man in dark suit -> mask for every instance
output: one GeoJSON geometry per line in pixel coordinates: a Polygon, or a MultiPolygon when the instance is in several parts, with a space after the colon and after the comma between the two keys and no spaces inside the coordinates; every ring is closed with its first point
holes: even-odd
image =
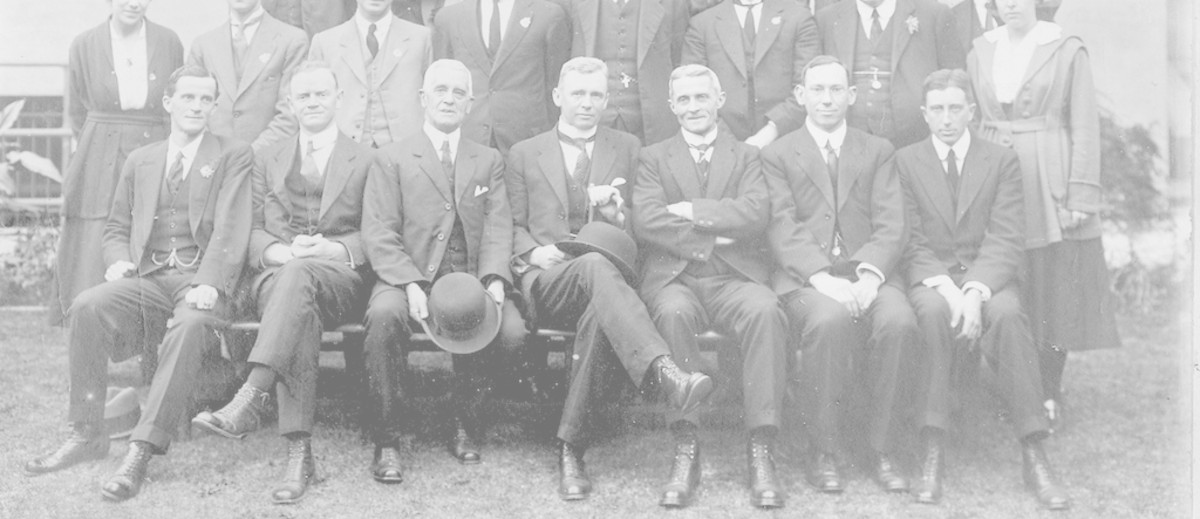
{"type": "Polygon", "coordinates": [[[818,54],[819,42],[816,24],[808,10],[793,0],[757,0],[745,3],[727,0],[693,17],[685,37],[682,62],[686,64],[695,63],[707,66],[717,74],[725,88],[726,100],[720,111],[720,118],[736,139],[761,148],[782,135],[779,128],[795,128],[799,122],[792,121],[798,108],[791,94],[794,85],[800,82],[800,73],[806,63],[818,54]]]}
{"type": "Polygon", "coordinates": [[[426,71],[420,100],[425,110],[423,133],[380,150],[380,169],[372,176],[365,200],[364,228],[368,255],[379,277],[372,290],[366,317],[365,349],[370,389],[365,427],[375,443],[373,477],[383,483],[397,483],[402,479],[395,422],[407,420],[394,403],[412,331],[430,315],[426,297],[433,283],[448,273],[465,272],[475,276],[501,308],[502,330],[489,349],[469,355],[453,355],[454,367],[460,378],[454,387],[455,426],[448,448],[461,463],[479,463],[478,416],[489,388],[515,363],[515,355],[523,346],[526,330],[515,304],[505,296],[512,286],[508,263],[512,248],[512,220],[505,187],[503,159],[498,152],[464,138],[461,125],[471,106],[472,88],[469,70],[458,60],[437,60],[426,71]]]}
{"type": "Polygon", "coordinates": [[[898,148],[926,138],[928,132],[920,113],[922,82],[929,73],[940,68],[960,68],[964,66],[965,57],[950,9],[934,0],[842,0],[818,12],[817,21],[821,36],[822,54],[835,56],[851,70],[853,82],[858,91],[857,100],[848,113],[847,121],[850,126],[890,140],[898,148]]]}
{"type": "Polygon", "coordinates": [[[892,458],[898,427],[907,404],[909,361],[916,353],[917,321],[906,299],[904,278],[897,268],[903,251],[905,234],[903,196],[891,162],[893,149],[889,141],[846,126],[845,116],[856,95],[845,66],[829,55],[811,60],[795,93],[807,112],[806,125],[763,150],[763,164],[772,195],[772,242],[778,266],[772,282],[786,309],[803,355],[792,383],[800,385],[799,402],[814,455],[809,465],[808,480],[821,491],[833,493],[845,489],[839,466],[844,459],[841,437],[842,407],[859,384],[871,394],[867,438],[873,453],[874,477],[887,492],[904,492],[909,485],[892,458]]]}
{"type": "Polygon", "coordinates": [[[327,63],[307,62],[298,67],[289,84],[289,104],[300,125],[300,133],[268,148],[258,156],[254,185],[255,215],[247,262],[257,271],[251,286],[261,327],[248,360],[253,369],[231,402],[216,412],[201,412],[191,423],[225,437],[240,438],[259,427],[270,390],[275,388],[278,401],[279,432],[289,442],[282,479],[272,493],[274,503],[294,503],[303,497],[315,471],[310,439],[316,403],[316,387],[322,330],[356,320],[366,291],[367,263],[360,234],[361,198],[372,161],[371,151],[340,133],[333,121],[340,98],[335,77],[327,63]]]}
{"type": "Polygon", "coordinates": [[[517,275],[527,319],[539,327],[576,328],[567,394],[557,434],[561,441],[559,495],[565,500],[584,499],[592,489],[582,461],[589,435],[584,426],[593,404],[605,384],[604,373],[614,355],[635,385],[656,384],[675,407],[690,412],[706,399],[713,387],[711,379],[703,373],[682,371],[671,358],[669,346],[658,333],[643,304],[622,270],[604,255],[594,252],[572,258],[555,245],[570,239],[593,219],[623,228],[629,227],[625,197],[637,164],[638,140],[633,136],[598,125],[606,104],[609,73],[603,61],[591,57],[572,58],[563,67],[552,98],[562,111],[556,128],[515,145],[510,152],[506,177],[514,220],[513,270],[517,275]]]}
{"type": "Polygon", "coordinates": [[[558,116],[551,100],[551,91],[557,83],[557,75],[570,53],[571,36],[568,17],[559,5],[548,0],[502,0],[495,2],[463,2],[440,9],[434,28],[434,57],[461,60],[471,70],[474,89],[477,94],[463,127],[466,138],[495,148],[505,155],[513,144],[550,129],[558,116]]]}
{"type": "Polygon", "coordinates": [[[906,251],[909,297],[919,321],[925,348],[920,380],[925,381],[918,413],[924,452],[922,474],[915,491],[918,502],[937,503],[941,497],[944,431],[949,427],[953,356],[978,348],[993,367],[1022,449],[1025,482],[1046,509],[1059,510],[1069,508],[1069,497],[1051,468],[1042,445],[1048,426],[1042,405],[1038,352],[1020,303],[1017,271],[1023,257],[1023,194],[1019,162],[1015,152],[975,137],[967,129],[975,110],[971,81],[963,70],[939,70],[926,79],[923,111],[933,137],[898,151],[894,161],[904,189],[911,235],[906,251]]]}
{"type": "Polygon", "coordinates": [[[342,23],[349,19],[355,13],[355,0],[262,0],[264,8],[275,17],[286,23],[304,30],[309,38],[319,33],[342,23]]]}
{"type": "Polygon", "coordinates": [[[955,19],[955,23],[959,34],[959,40],[964,50],[964,55],[970,52],[974,40],[984,33],[1003,25],[998,16],[993,0],[962,0],[951,9],[955,19]]]}
{"type": "MultiPolygon", "coordinates": [[[[774,293],[767,286],[771,262],[765,256],[771,204],[757,149],[738,141],[718,128],[717,114],[724,100],[717,75],[702,65],[683,65],[670,74],[670,104],[682,127],[682,133],[643,150],[633,197],[635,235],[639,239],[642,276],[640,291],[656,324],[682,368],[695,371],[703,364],[696,335],[711,327],[728,334],[741,346],[745,423],[750,432],[749,453],[751,504],[763,508],[782,508],[785,499],[776,478],[773,455],[775,437],[780,421],[786,365],[786,317],[774,293]]],[[[676,442],[672,480],[665,486],[660,505],[671,507],[686,506],[699,480],[698,413],[681,413],[668,416],[676,442]]]]}
{"type": "Polygon", "coordinates": [[[187,63],[207,68],[217,77],[222,95],[210,119],[210,129],[216,133],[233,137],[248,143],[256,153],[296,132],[297,124],[288,107],[286,79],[294,67],[307,55],[308,37],[303,31],[284,23],[265,12],[259,0],[229,0],[230,17],[228,22],[196,38],[191,47],[187,63]]]}
{"type": "Polygon", "coordinates": [[[125,164],[104,233],[105,282],[77,295],[69,310],[70,408],[68,416],[73,428],[68,440],[56,451],[26,463],[25,472],[31,475],[59,470],[83,461],[105,458],[109,449],[109,433],[103,426],[109,359],[121,361],[152,347],[157,350],[158,365],[141,418],[130,438],[129,450],[117,471],[100,488],[105,499],[119,502],[135,496],[144,482],[152,454],[165,454],[183,418],[196,375],[205,356],[220,349],[214,329],[222,325],[243,264],[250,231],[252,153],[249,147],[206,132],[207,119],[219,95],[216,79],[202,68],[184,66],[167,78],[163,105],[171,115],[170,138],[133,150],[125,164]]]}
{"type": "Polygon", "coordinates": [[[337,76],[344,97],[336,118],[340,130],[356,141],[377,148],[419,134],[419,125],[413,124],[423,117],[419,97],[422,75],[432,59],[431,33],[428,28],[398,18],[391,13],[389,0],[357,0],[358,9],[349,21],[314,36],[310,46],[309,59],[328,61],[337,76]]]}

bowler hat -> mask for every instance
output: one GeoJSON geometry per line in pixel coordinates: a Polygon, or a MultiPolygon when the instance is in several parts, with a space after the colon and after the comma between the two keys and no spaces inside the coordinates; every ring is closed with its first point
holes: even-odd
{"type": "Polygon", "coordinates": [[[598,221],[594,221],[583,226],[573,240],[557,242],[556,246],[563,252],[576,257],[592,252],[600,253],[616,266],[630,286],[637,284],[637,274],[634,268],[637,257],[637,246],[634,240],[622,230],[610,224],[598,221]]]}
{"type": "Polygon", "coordinates": [[[106,402],[104,410],[104,429],[112,439],[124,438],[130,435],[140,419],[141,411],[136,389],[132,387],[121,388],[117,387],[107,387],[106,402]]]}
{"type": "Polygon", "coordinates": [[[428,317],[421,321],[421,326],[432,341],[443,350],[457,354],[469,354],[483,349],[498,335],[501,323],[499,306],[478,279],[468,273],[450,273],[439,278],[433,285],[427,302],[428,317]]]}

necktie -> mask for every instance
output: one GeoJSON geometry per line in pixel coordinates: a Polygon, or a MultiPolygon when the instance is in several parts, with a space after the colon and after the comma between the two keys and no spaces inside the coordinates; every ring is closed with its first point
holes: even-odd
{"type": "Polygon", "coordinates": [[[953,149],[950,149],[947,155],[946,162],[946,179],[950,190],[952,203],[956,204],[958,195],[960,180],[960,176],[957,164],[957,158],[953,149]]]}
{"type": "Polygon", "coordinates": [[[746,14],[743,25],[743,41],[746,76],[747,104],[748,119],[752,121],[757,120],[755,106],[755,66],[756,46],[755,42],[756,34],[754,15],[754,4],[745,4],[737,3],[747,8],[746,14]]]}
{"type": "Polygon", "coordinates": [[[244,59],[249,43],[247,40],[244,30],[247,23],[242,23],[233,25],[232,45],[234,66],[236,78],[240,82],[243,73],[244,59]]]}
{"type": "Polygon", "coordinates": [[[301,162],[301,175],[305,180],[309,188],[316,188],[321,186],[323,179],[314,155],[315,151],[315,147],[311,140],[307,144],[305,152],[301,162]]]}
{"type": "Polygon", "coordinates": [[[571,145],[579,149],[580,153],[576,161],[572,175],[573,180],[578,184],[582,186],[586,186],[590,175],[590,158],[587,151],[586,144],[594,141],[595,135],[585,138],[572,138],[559,131],[558,134],[560,141],[571,145]]]}
{"type": "Polygon", "coordinates": [[[871,33],[868,38],[873,42],[876,42],[882,32],[882,27],[879,13],[877,9],[872,9],[872,18],[871,33]]]}
{"type": "Polygon", "coordinates": [[[451,155],[450,141],[447,138],[443,143],[440,149],[440,158],[443,169],[446,176],[452,193],[454,192],[454,167],[451,155]]]}
{"type": "Polygon", "coordinates": [[[183,156],[182,152],[178,152],[175,157],[167,176],[167,182],[169,193],[173,194],[177,193],[183,180],[183,163],[182,165],[183,156]]]}
{"type": "Polygon", "coordinates": [[[711,146],[710,144],[703,143],[695,145],[689,144],[689,147],[698,151],[699,155],[697,166],[698,177],[701,189],[706,192],[707,186],[707,180],[710,170],[710,160],[707,152],[711,146]]]}
{"type": "Polygon", "coordinates": [[[500,21],[500,0],[494,0],[493,7],[491,14],[489,25],[488,50],[490,56],[494,57],[497,52],[501,42],[500,21]]]}
{"type": "Polygon", "coordinates": [[[830,178],[831,184],[832,185],[836,202],[838,183],[838,156],[830,141],[827,141],[826,145],[824,148],[826,155],[827,172],[830,178]]]}
{"type": "Polygon", "coordinates": [[[754,14],[753,9],[757,4],[739,4],[747,7],[747,10],[743,25],[743,33],[744,41],[749,43],[750,45],[749,49],[753,49],[756,34],[754,14]]]}
{"type": "Polygon", "coordinates": [[[372,60],[375,58],[379,50],[379,43],[376,34],[377,27],[376,24],[370,24],[366,40],[367,47],[371,55],[372,60]]]}

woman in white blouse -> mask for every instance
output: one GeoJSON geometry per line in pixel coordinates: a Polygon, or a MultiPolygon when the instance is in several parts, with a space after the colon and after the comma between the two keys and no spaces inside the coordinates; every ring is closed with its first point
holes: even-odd
{"type": "Polygon", "coordinates": [[[1020,160],[1024,181],[1027,254],[1022,291],[1035,339],[1039,345],[1047,412],[1053,424],[1060,427],[1063,408],[1061,381],[1067,352],[1119,346],[1101,241],[1101,206],[1099,121],[1088,53],[1079,37],[1065,35],[1061,27],[1038,17],[1053,18],[1058,0],[993,0],[1004,25],[975,39],[967,64],[976,91],[981,119],[980,136],[1016,150],[1020,160]]]}
{"type": "Polygon", "coordinates": [[[51,322],[61,323],[76,294],[103,281],[104,266],[101,251],[101,241],[114,190],[126,157],[133,149],[165,138],[169,131],[167,115],[161,105],[166,81],[172,72],[183,65],[183,49],[177,34],[144,18],[150,0],[108,0],[112,11],[109,20],[77,36],[70,47],[68,91],[69,113],[78,145],[67,167],[63,187],[62,226],[57,252],[57,296],[51,307],[51,322]]]}

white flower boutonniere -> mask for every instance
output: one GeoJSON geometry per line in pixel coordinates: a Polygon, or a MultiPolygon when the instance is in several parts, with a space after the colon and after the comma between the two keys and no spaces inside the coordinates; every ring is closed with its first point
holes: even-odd
{"type": "Polygon", "coordinates": [[[149,73],[148,78],[149,81],[152,82],[157,80],[157,78],[155,74],[153,73],[149,73]]]}
{"type": "Polygon", "coordinates": [[[204,165],[200,170],[201,177],[206,179],[211,178],[214,173],[214,168],[210,165],[204,165]]]}
{"type": "Polygon", "coordinates": [[[919,22],[918,18],[914,15],[910,15],[906,20],[906,24],[908,31],[910,35],[915,34],[919,29],[919,22]]]}
{"type": "Polygon", "coordinates": [[[531,22],[531,17],[526,16],[528,17],[522,18],[519,22],[521,26],[521,27],[527,29],[529,26],[531,22]]]}

